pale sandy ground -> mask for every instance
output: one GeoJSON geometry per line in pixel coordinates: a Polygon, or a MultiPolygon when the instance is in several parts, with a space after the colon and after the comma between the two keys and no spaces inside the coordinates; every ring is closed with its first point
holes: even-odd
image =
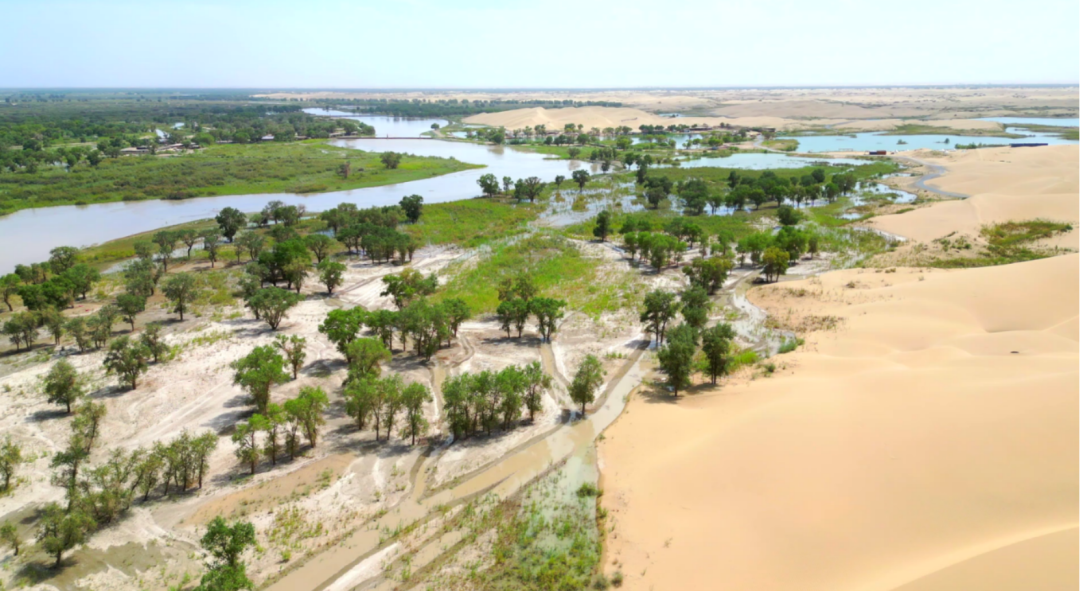
{"type": "MultiPolygon", "coordinates": [[[[925,243],[953,232],[974,237],[983,225],[1011,220],[1041,218],[1080,225],[1080,145],[1030,148],[997,148],[946,152],[913,151],[905,154],[924,162],[946,167],[949,174],[926,182],[928,186],[972,196],[968,199],[939,202],[909,213],[872,218],[868,223],[877,228],[925,243]]],[[[1055,239],[1050,245],[1074,249],[1080,248],[1080,233],[1074,230],[1055,239]]]]}
{"type": "Polygon", "coordinates": [[[355,91],[292,91],[271,93],[260,96],[283,99],[320,100],[364,98],[443,100],[451,99],[488,100],[494,99],[608,101],[657,113],[684,112],[696,115],[716,115],[728,117],[776,117],[798,119],[879,119],[902,118],[962,119],[1023,114],[1038,116],[1077,116],[1078,104],[1076,87],[1030,87],[886,87],[852,88],[754,88],[722,89],[592,90],[563,91],[559,90],[479,91],[403,91],[395,93],[355,91]]]}
{"type": "MultiPolygon", "coordinates": [[[[637,396],[600,445],[606,504],[614,520],[605,558],[606,571],[622,570],[628,589],[883,590],[925,591],[949,589],[1077,589],[1078,403],[1078,290],[1080,255],[1072,254],[1020,264],[958,271],[912,269],[840,271],[752,290],[749,297],[785,324],[811,326],[831,317],[840,319],[837,329],[807,333],[805,347],[773,360],[780,367],[774,377],[740,380],[673,402],[665,394],[637,396]]],[[[1014,196],[1040,187],[1050,195],[1070,191],[1075,213],[1077,153],[1052,150],[1012,155],[1008,166],[967,166],[962,155],[955,172],[940,179],[942,188],[974,192],[990,189],[1014,196]],[[1072,162],[1063,179],[1039,172],[1072,162]]],[[[1011,210],[1025,218],[1050,215],[1042,199],[1011,210]]]]}

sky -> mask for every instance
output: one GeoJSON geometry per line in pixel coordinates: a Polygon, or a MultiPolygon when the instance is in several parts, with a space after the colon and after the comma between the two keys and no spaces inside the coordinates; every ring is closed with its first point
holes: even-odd
{"type": "Polygon", "coordinates": [[[1013,1],[908,0],[903,2],[861,0],[657,1],[384,0],[380,1],[255,0],[0,0],[0,88],[138,87],[147,88],[596,88],[1080,83],[1080,1],[1026,0],[1020,7],[1013,1]]]}

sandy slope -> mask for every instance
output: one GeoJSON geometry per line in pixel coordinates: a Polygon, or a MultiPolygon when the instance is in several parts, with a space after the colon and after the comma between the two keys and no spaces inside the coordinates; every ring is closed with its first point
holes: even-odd
{"type": "MultiPolygon", "coordinates": [[[[770,116],[738,117],[681,117],[677,118],[663,117],[634,108],[620,107],[585,107],[550,109],[536,107],[476,115],[465,118],[463,122],[516,129],[546,125],[549,130],[559,130],[567,123],[582,124],[587,132],[592,127],[600,128],[628,126],[636,130],[642,125],[669,125],[674,124],[718,126],[722,123],[739,126],[752,127],[762,126],[788,130],[805,128],[810,126],[805,122],[770,116]]],[[[822,124],[838,122],[831,120],[817,120],[814,124],[822,124]]]]}
{"type": "Polygon", "coordinates": [[[902,270],[894,274],[846,271],[757,291],[761,304],[774,314],[836,315],[845,319],[839,332],[812,333],[804,351],[777,359],[788,367],[775,377],[727,387],[672,404],[664,398],[637,401],[611,429],[602,448],[607,504],[616,517],[608,559],[620,561],[632,589],[938,589],[941,581],[964,582],[959,588],[982,588],[988,581],[1021,580],[1016,569],[1052,569],[1044,576],[1076,586],[1076,535],[1054,535],[1077,525],[1077,308],[1078,256],[1072,255],[1017,265],[955,272],[902,270]],[[1019,560],[1031,542],[1045,547],[1036,563],[1019,560]],[[813,293],[797,298],[789,289],[804,286],[813,293]],[[843,287],[853,279],[860,288],[843,287]]]}
{"type": "MultiPolygon", "coordinates": [[[[780,368],[774,377],[727,384],[672,403],[667,393],[638,397],[610,430],[601,448],[606,493],[603,498],[614,519],[605,568],[624,572],[630,589],[783,589],[936,591],[943,589],[1077,589],[1078,399],[1080,255],[1075,254],[1014,265],[958,271],[899,269],[894,272],[848,270],[752,290],[751,298],[784,324],[806,324],[809,318],[840,317],[839,329],[809,333],[804,348],[775,360],[780,368]]],[[[991,221],[1042,216],[1077,220],[1077,147],[1029,150],[983,150],[946,157],[950,173],[933,184],[977,196],[881,219],[880,228],[926,240],[991,221]]]]}
{"type": "MultiPolygon", "coordinates": [[[[1080,221],[1080,204],[1077,197],[1080,187],[1080,145],[1031,148],[996,148],[931,154],[925,151],[915,151],[910,154],[919,160],[946,167],[948,174],[928,182],[929,186],[973,196],[966,200],[941,202],[909,213],[873,218],[869,223],[883,230],[924,242],[943,236],[953,231],[971,235],[977,234],[982,225],[1010,220],[1041,218],[1072,223],[1076,227],[1080,221]]],[[[1073,231],[1056,240],[1055,245],[1075,249],[1080,247],[1080,233],[1073,231]]]]}

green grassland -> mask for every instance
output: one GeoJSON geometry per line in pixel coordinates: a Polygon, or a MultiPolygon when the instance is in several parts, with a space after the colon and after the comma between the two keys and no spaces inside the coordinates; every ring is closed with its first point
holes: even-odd
{"type": "Polygon", "coordinates": [[[156,199],[170,199],[255,193],[308,193],[343,190],[407,182],[478,167],[452,159],[405,156],[397,169],[387,169],[379,159],[379,154],[331,146],[322,139],[301,142],[211,146],[192,154],[169,156],[131,156],[105,160],[96,167],[80,163],[70,172],[59,166],[43,168],[36,173],[0,174],[0,214],[33,207],[156,199]],[[347,180],[339,173],[339,166],[349,161],[352,172],[347,180]]]}

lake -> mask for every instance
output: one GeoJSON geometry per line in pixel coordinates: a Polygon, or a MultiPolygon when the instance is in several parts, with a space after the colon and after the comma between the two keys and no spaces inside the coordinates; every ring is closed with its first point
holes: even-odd
{"type": "Polygon", "coordinates": [[[1077,140],[1067,140],[1051,133],[1031,132],[1024,129],[1007,127],[1007,132],[1025,135],[1023,138],[1012,138],[981,136],[980,137],[949,134],[917,135],[887,135],[877,132],[856,133],[851,136],[800,136],[792,138],[798,140],[799,144],[797,151],[806,153],[851,151],[862,152],[885,150],[890,152],[897,151],[920,149],[951,150],[957,144],[971,144],[1005,145],[1016,142],[1035,142],[1053,145],[1070,144],[1077,144],[1077,140]]]}

